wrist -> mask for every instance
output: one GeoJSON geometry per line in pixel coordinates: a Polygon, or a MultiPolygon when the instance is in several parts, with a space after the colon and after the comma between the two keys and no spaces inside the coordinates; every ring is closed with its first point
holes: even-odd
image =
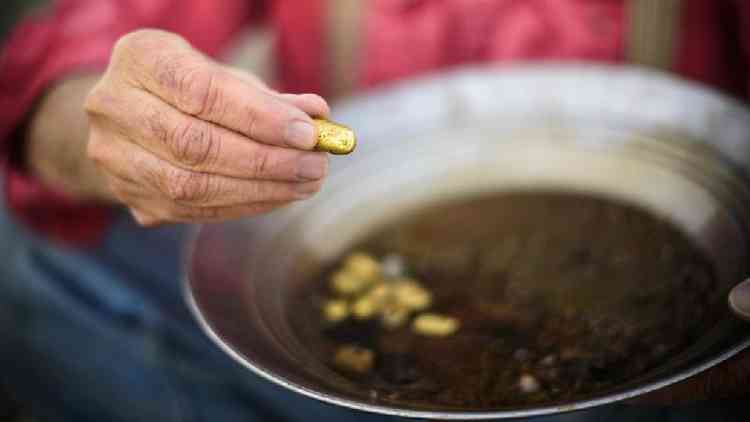
{"type": "Polygon", "coordinates": [[[88,120],[83,108],[83,104],[87,95],[99,79],[99,75],[87,75],[70,78],[53,85],[41,99],[30,117],[25,133],[21,165],[45,187],[63,193],[72,198],[83,201],[113,202],[114,198],[109,191],[94,164],[87,156],[88,120]]]}

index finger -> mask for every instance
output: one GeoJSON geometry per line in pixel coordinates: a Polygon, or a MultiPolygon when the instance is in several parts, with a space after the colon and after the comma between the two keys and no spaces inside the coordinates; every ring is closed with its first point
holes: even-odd
{"type": "Polygon", "coordinates": [[[241,79],[196,51],[185,41],[173,34],[152,31],[151,36],[136,36],[125,44],[134,56],[130,65],[142,67],[134,73],[136,83],[181,111],[240,133],[262,143],[308,150],[312,150],[316,142],[316,130],[310,116],[298,107],[267,90],[262,89],[241,79]]]}

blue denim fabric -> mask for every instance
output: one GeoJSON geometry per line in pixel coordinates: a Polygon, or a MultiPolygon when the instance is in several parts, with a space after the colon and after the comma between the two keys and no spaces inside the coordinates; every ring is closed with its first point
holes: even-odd
{"type": "MultiPolygon", "coordinates": [[[[261,380],[229,359],[201,333],[183,303],[179,285],[180,245],[186,228],[141,229],[124,213],[108,234],[104,245],[94,250],[80,251],[48,243],[15,224],[0,204],[0,378],[25,402],[31,404],[40,421],[110,422],[125,421],[171,422],[176,421],[332,421],[386,421],[395,419],[346,410],[302,397],[261,380]]],[[[635,408],[626,406],[611,406],[595,410],[538,419],[542,421],[701,420],[734,420],[728,404],[718,404],[711,407],[680,409],[635,408]]]]}

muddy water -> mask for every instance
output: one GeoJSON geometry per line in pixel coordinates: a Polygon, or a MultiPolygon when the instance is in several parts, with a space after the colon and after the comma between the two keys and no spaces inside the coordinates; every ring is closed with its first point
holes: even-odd
{"type": "Polygon", "coordinates": [[[711,311],[719,298],[712,296],[715,282],[712,267],[683,233],[668,223],[640,209],[594,197],[551,193],[511,193],[431,207],[393,222],[352,248],[380,258],[391,253],[402,257],[408,275],[420,281],[433,295],[432,311],[459,319],[461,329],[447,337],[430,337],[416,334],[409,324],[389,331],[373,321],[346,320],[332,325],[321,317],[321,304],[330,294],[327,271],[312,278],[309,291],[300,292],[290,320],[312,352],[321,360],[368,392],[395,403],[406,402],[429,408],[485,409],[559,403],[601,392],[653,369],[691,345],[702,328],[714,321],[711,311]],[[365,373],[352,373],[333,364],[333,356],[342,345],[358,345],[375,353],[374,365],[365,373]]]}

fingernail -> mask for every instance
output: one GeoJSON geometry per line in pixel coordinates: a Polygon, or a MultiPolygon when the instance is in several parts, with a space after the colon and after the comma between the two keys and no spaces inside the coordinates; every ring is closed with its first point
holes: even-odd
{"type": "Polygon", "coordinates": [[[320,183],[314,182],[308,182],[304,183],[300,183],[296,184],[295,189],[300,199],[304,199],[308,198],[312,196],[319,191],[320,187],[320,183]]]}
{"type": "Polygon", "coordinates": [[[729,302],[730,306],[737,316],[750,321],[750,279],[748,279],[733,288],[729,296],[729,302]]]}
{"type": "Polygon", "coordinates": [[[301,180],[318,180],[322,178],[326,175],[327,171],[328,160],[326,156],[321,153],[308,153],[299,160],[299,165],[297,175],[301,180]]]}
{"type": "Polygon", "coordinates": [[[286,140],[287,145],[296,148],[304,149],[308,150],[313,148],[316,144],[315,133],[315,129],[313,125],[305,121],[299,120],[295,120],[287,127],[286,140]]]}

